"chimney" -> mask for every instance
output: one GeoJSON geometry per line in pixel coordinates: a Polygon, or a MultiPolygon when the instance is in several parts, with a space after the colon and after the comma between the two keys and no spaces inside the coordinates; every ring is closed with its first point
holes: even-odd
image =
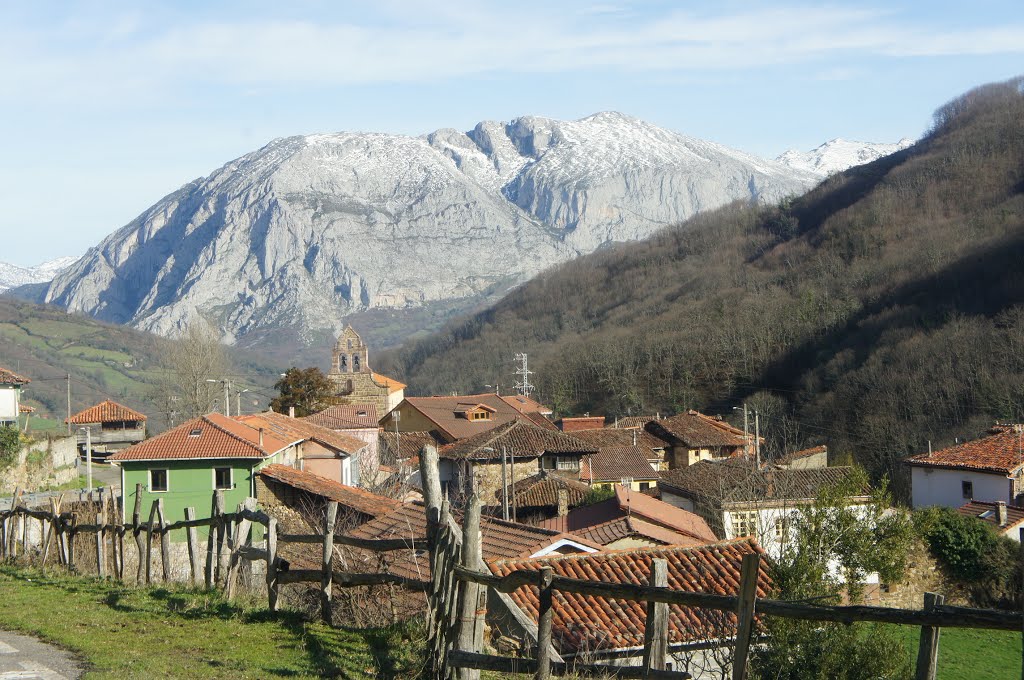
{"type": "Polygon", "coordinates": [[[568,491],[565,489],[557,489],[557,517],[565,517],[568,513],[568,491]]]}
{"type": "Polygon", "coordinates": [[[258,444],[261,449],[264,447],[264,428],[259,428],[258,433],[258,444]]]}
{"type": "Polygon", "coordinates": [[[636,429],[632,429],[632,444],[635,448],[637,445],[637,433],[636,429]]]}
{"type": "Polygon", "coordinates": [[[1008,522],[1007,506],[1006,502],[1000,501],[996,503],[998,526],[1001,527],[1005,527],[1008,522]]]}
{"type": "Polygon", "coordinates": [[[295,418],[295,407],[293,406],[289,406],[289,414],[288,414],[290,418],[295,418]]]}

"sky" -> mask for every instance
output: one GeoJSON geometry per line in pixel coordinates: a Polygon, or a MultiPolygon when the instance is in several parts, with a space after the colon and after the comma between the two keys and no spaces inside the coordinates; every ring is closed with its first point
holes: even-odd
{"type": "Polygon", "coordinates": [[[1019,0],[797,3],[720,0],[715,2],[582,0],[494,2],[376,0],[372,3],[310,0],[134,2],[68,0],[53,3],[0,1],[0,261],[29,266],[59,256],[80,255],[171,191],[280,136],[356,129],[418,135],[446,127],[468,130],[481,120],[508,120],[525,114],[575,120],[605,110],[621,111],[675,131],[771,158],[790,148],[809,150],[834,137],[886,143],[923,134],[936,107],[972,87],[1024,74],[1024,19],[1019,0]]]}

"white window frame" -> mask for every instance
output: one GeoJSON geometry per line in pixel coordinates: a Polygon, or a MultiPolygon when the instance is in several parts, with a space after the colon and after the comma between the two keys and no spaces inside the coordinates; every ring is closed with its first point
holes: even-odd
{"type": "Polygon", "coordinates": [[[744,536],[758,536],[758,511],[736,511],[730,513],[731,526],[733,538],[738,538],[744,536]],[[746,529],[741,531],[741,526],[746,529]]]}
{"type": "Polygon", "coordinates": [[[234,470],[233,466],[217,466],[211,469],[213,490],[230,490],[235,488],[234,479],[234,470]],[[227,468],[229,472],[229,485],[226,487],[217,487],[217,470],[227,468]]]}
{"type": "Polygon", "coordinates": [[[170,481],[169,468],[151,468],[147,470],[148,482],[148,491],[151,493],[166,493],[170,491],[170,481]],[[157,490],[153,488],[153,471],[162,470],[165,476],[166,488],[161,490],[157,490]]]}

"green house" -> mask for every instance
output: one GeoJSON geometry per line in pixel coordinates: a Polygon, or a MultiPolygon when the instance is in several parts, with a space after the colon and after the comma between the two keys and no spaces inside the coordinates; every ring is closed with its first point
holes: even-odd
{"type": "MultiPolygon", "coordinates": [[[[141,493],[142,521],[147,522],[154,500],[163,499],[164,516],[168,523],[184,519],[186,507],[194,507],[197,518],[210,517],[214,491],[223,490],[225,510],[234,511],[247,497],[255,497],[255,481],[258,471],[265,466],[274,463],[293,465],[298,458],[302,439],[288,441],[279,435],[216,413],[212,413],[188,421],[177,427],[110,456],[107,460],[121,467],[122,509],[126,520],[131,521],[137,495],[141,493]]],[[[180,536],[172,536],[174,540],[185,541],[184,531],[180,536]]]]}

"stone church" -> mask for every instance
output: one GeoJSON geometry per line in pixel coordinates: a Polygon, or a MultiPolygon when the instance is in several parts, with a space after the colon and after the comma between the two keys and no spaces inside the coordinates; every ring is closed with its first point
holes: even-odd
{"type": "Polygon", "coordinates": [[[389,412],[403,400],[405,385],[395,380],[374,372],[370,368],[368,354],[369,349],[355,330],[349,324],[338,338],[333,351],[331,368],[327,376],[337,385],[336,397],[333,401],[337,404],[366,404],[375,406],[378,418],[389,412]]]}

